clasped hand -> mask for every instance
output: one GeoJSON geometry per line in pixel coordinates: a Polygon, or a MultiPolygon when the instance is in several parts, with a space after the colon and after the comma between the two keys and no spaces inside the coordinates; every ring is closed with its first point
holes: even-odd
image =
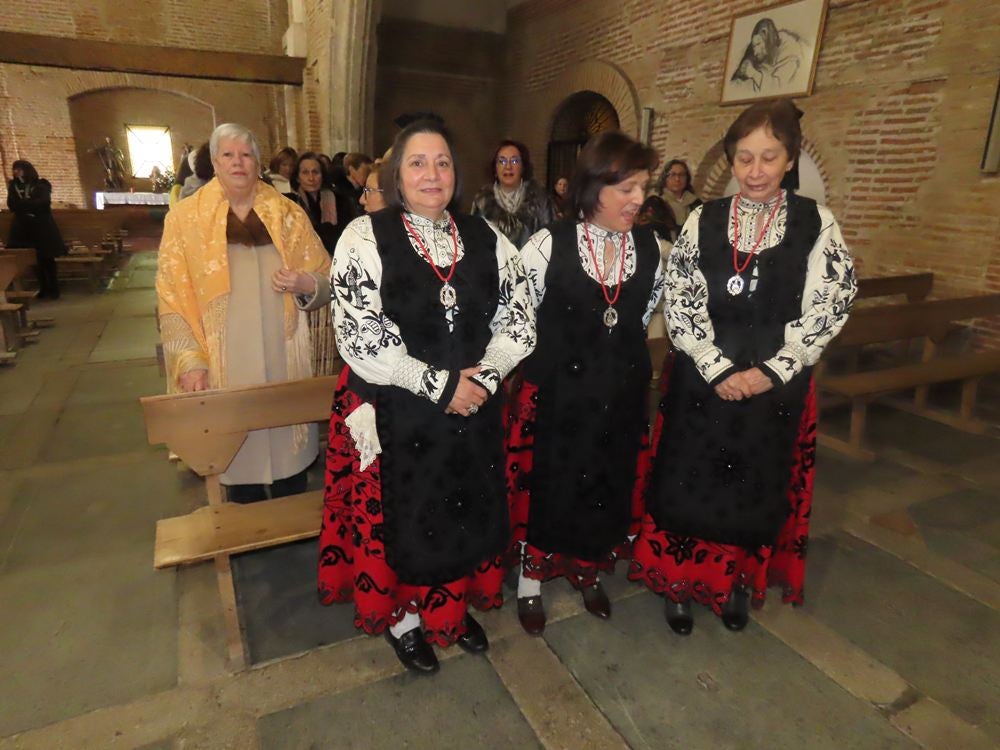
{"type": "Polygon", "coordinates": [[[715,390],[718,396],[724,400],[731,401],[739,401],[766,392],[774,386],[772,380],[758,368],[754,367],[731,375],[716,386],[715,390]]]}
{"type": "Polygon", "coordinates": [[[454,394],[448,406],[445,410],[445,414],[458,414],[468,417],[475,413],[488,400],[490,393],[470,378],[479,373],[481,368],[476,366],[460,370],[460,379],[454,394]],[[470,413],[470,407],[475,407],[470,413]]]}
{"type": "Polygon", "coordinates": [[[314,294],[316,290],[316,280],[311,274],[296,271],[286,268],[281,268],[273,274],[271,280],[272,290],[278,293],[289,293],[306,296],[314,294]]]}

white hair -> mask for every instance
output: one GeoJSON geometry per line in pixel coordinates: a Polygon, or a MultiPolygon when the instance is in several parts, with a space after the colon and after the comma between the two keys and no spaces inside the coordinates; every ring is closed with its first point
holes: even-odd
{"type": "Polygon", "coordinates": [[[259,145],[252,131],[244,126],[236,123],[225,123],[216,127],[212,133],[209,142],[210,156],[214,160],[218,153],[219,143],[222,139],[239,140],[248,144],[258,165],[262,164],[261,159],[259,145]]]}

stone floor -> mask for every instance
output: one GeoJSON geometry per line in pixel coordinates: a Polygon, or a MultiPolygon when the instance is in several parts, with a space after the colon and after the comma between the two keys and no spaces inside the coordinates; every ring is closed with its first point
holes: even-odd
{"type": "Polygon", "coordinates": [[[199,480],[147,443],[137,398],[164,390],[154,357],[154,256],[139,253],[109,291],[96,295],[67,293],[61,301],[37,306],[57,321],[0,376],[0,748],[109,748],[570,748],[984,748],[1000,746],[1000,512],[1000,440],[972,437],[887,407],[872,410],[871,437],[881,458],[866,466],[820,451],[806,604],[801,610],[779,605],[773,597],[743,633],[733,635],[702,610],[693,636],[682,640],[666,630],[659,599],[624,580],[624,569],[606,581],[616,609],[610,623],[595,620],[563,582],[545,585],[550,624],[542,639],[522,634],[512,607],[482,616],[493,646],[485,659],[449,649],[436,678],[405,674],[383,641],[356,635],[349,607],[321,608],[313,593],[314,542],[306,542],[243,556],[234,567],[253,668],[235,675],[226,671],[219,605],[210,566],[156,572],[151,565],[155,521],[199,504],[199,480]]]}

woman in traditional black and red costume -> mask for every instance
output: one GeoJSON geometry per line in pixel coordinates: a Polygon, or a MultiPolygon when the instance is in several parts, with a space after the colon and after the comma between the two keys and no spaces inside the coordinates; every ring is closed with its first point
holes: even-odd
{"type": "Polygon", "coordinates": [[[512,563],[521,567],[518,585],[518,612],[523,628],[532,635],[543,632],[545,621],[540,582],[564,576],[582,595],[587,610],[602,618],[610,617],[610,603],[599,581],[599,571],[613,569],[616,560],[627,552],[641,517],[637,481],[647,441],[647,397],[651,371],[645,331],[662,292],[663,274],[658,243],[651,229],[633,227],[657,158],[653,150],[619,132],[606,132],[594,137],[581,151],[570,187],[573,218],[536,233],[521,250],[533,302],[537,309],[538,347],[524,363],[514,394],[508,428],[508,481],[513,529],[512,563]]]}
{"type": "Polygon", "coordinates": [[[318,582],[322,603],[354,601],[357,627],[372,635],[384,631],[400,660],[410,670],[429,674],[439,668],[431,643],[445,647],[455,642],[470,652],[484,652],[489,645],[482,627],[466,612],[468,604],[484,610],[502,605],[503,554],[508,545],[509,525],[504,483],[503,434],[500,382],[535,345],[535,318],[518,252],[500,232],[484,220],[454,212],[460,190],[451,139],[439,120],[420,120],[405,127],[397,137],[380,181],[388,207],[349,223],[334,252],[332,276],[336,341],[347,366],[341,374],[331,416],[318,582]]]}
{"type": "Polygon", "coordinates": [[[740,188],[738,195],[709,202],[693,211],[669,256],[665,294],[668,332],[677,353],[661,404],[653,439],[656,451],[641,533],[634,546],[630,577],[665,595],[667,622],[682,636],[693,629],[692,600],[711,608],[731,630],[741,630],[748,621],[750,600],[762,607],[768,585],[781,585],[784,602],[802,603],[815,456],[816,406],[812,367],[846,321],[856,289],[853,263],[832,213],[814,201],[782,188],[782,182],[801,153],[800,113],[789,100],[753,104],[736,119],[724,138],[724,148],[740,188]]]}

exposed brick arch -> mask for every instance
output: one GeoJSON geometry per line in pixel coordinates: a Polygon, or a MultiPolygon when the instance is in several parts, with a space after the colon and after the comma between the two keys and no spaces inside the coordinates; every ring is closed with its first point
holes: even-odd
{"type": "Polygon", "coordinates": [[[588,60],[566,69],[552,82],[545,92],[544,101],[553,103],[547,117],[534,118],[528,143],[535,148],[536,153],[544,154],[554,122],[563,102],[572,95],[584,91],[596,92],[608,100],[618,115],[620,130],[638,138],[640,125],[640,110],[638,94],[634,85],[621,69],[615,65],[601,60],[588,60]]]}
{"type": "Polygon", "coordinates": [[[177,90],[170,85],[172,81],[154,78],[147,81],[143,81],[143,85],[136,85],[132,83],[123,83],[116,85],[107,85],[83,88],[67,95],[67,101],[72,102],[90,96],[121,90],[152,91],[175,96],[190,100],[211,110],[213,121],[215,120],[215,108],[211,103],[189,93],[177,90]]]}

